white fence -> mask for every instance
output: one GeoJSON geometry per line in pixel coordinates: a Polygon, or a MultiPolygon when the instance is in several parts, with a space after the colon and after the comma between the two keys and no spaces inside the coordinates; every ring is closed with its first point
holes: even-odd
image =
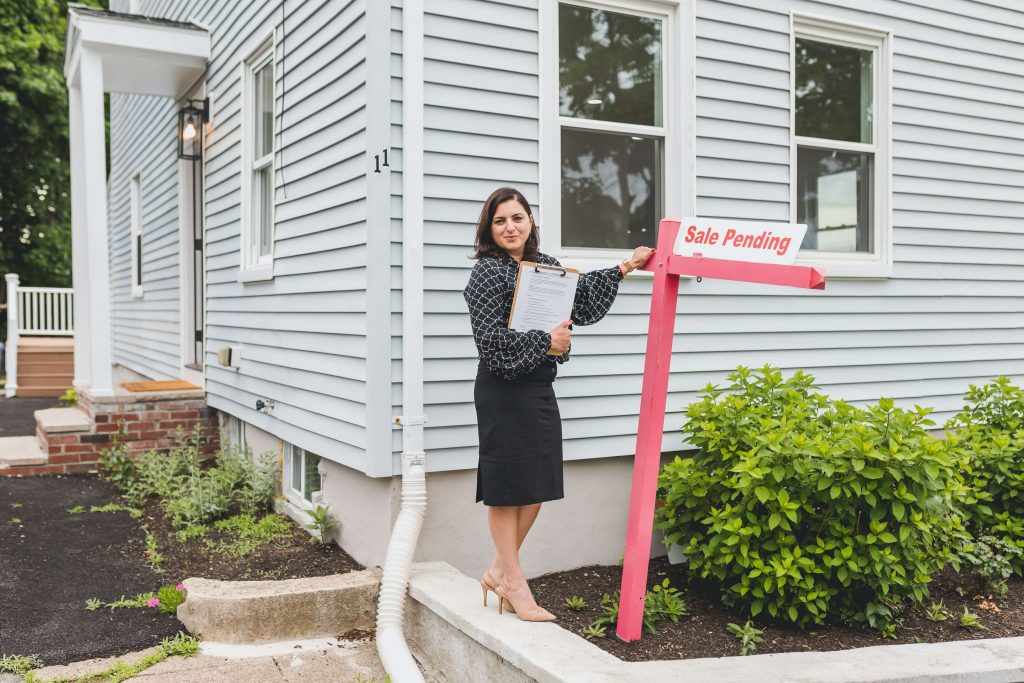
{"type": "Polygon", "coordinates": [[[21,336],[72,336],[74,332],[73,305],[73,288],[20,287],[18,275],[8,273],[5,277],[7,297],[7,338],[5,343],[6,377],[5,395],[10,398],[17,393],[17,363],[18,341],[21,336]]]}

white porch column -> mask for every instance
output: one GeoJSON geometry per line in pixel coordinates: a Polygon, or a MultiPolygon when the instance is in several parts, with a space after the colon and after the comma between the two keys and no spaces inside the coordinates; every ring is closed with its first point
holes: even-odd
{"type": "Polygon", "coordinates": [[[9,398],[16,396],[18,386],[17,381],[17,359],[20,331],[18,325],[18,298],[19,276],[15,274],[5,274],[6,289],[8,302],[7,309],[7,338],[5,344],[5,371],[6,375],[5,396],[9,398]]]}
{"type": "Polygon", "coordinates": [[[88,388],[92,385],[90,343],[91,327],[88,312],[89,283],[86,250],[88,232],[85,213],[85,200],[86,196],[84,158],[85,154],[83,132],[81,83],[77,80],[69,85],[69,129],[71,185],[72,243],[72,261],[74,333],[74,372],[73,385],[78,392],[88,388]]]}
{"type": "Polygon", "coordinates": [[[87,263],[88,291],[84,314],[89,320],[91,382],[90,391],[93,395],[108,395],[113,393],[112,371],[111,306],[108,254],[109,245],[106,184],[106,153],[102,61],[100,57],[83,46],[79,66],[79,80],[81,98],[82,144],[81,169],[85,173],[78,190],[84,190],[81,200],[86,224],[87,239],[83,249],[87,263]]]}

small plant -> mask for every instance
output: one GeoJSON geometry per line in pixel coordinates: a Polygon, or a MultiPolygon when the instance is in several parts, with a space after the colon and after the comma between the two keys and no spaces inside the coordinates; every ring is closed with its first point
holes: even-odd
{"type": "Polygon", "coordinates": [[[184,543],[190,540],[204,538],[208,532],[208,528],[204,525],[191,524],[182,529],[175,532],[175,536],[179,542],[184,543]]]}
{"type": "MultiPolygon", "coordinates": [[[[127,506],[116,502],[112,502],[101,506],[91,506],[89,511],[91,513],[127,512],[133,519],[139,519],[142,515],[142,511],[136,508],[127,506]]],[[[81,506],[76,506],[80,508],[81,506]]]]}
{"type": "Polygon", "coordinates": [[[33,669],[42,667],[43,663],[40,658],[34,655],[25,656],[23,655],[5,655],[0,658],[0,673],[7,673],[19,675],[25,675],[33,669]]]}
{"type": "Polygon", "coordinates": [[[963,613],[960,617],[959,623],[962,628],[986,629],[987,627],[983,626],[978,617],[965,606],[963,613]]]}
{"type": "Polygon", "coordinates": [[[565,603],[566,607],[574,611],[579,611],[585,608],[587,604],[583,598],[577,596],[573,596],[565,599],[565,603]]]}
{"type": "Polygon", "coordinates": [[[12,517],[9,521],[10,524],[16,525],[20,525],[23,521],[18,517],[12,517]]]}
{"type": "Polygon", "coordinates": [[[125,423],[121,421],[118,425],[118,430],[112,438],[112,444],[111,448],[101,450],[97,466],[101,476],[109,481],[119,490],[123,493],[127,493],[135,480],[136,472],[134,464],[127,454],[125,423]]]}
{"type": "MultiPolygon", "coordinates": [[[[656,624],[665,619],[669,619],[674,622],[678,622],[679,618],[687,614],[687,607],[678,590],[669,585],[669,579],[665,578],[660,584],[656,584],[645,596],[643,618],[643,627],[646,632],[652,635],[660,635],[656,624]]],[[[603,594],[601,601],[601,609],[603,613],[590,626],[612,625],[617,623],[619,608],[620,592],[616,591],[613,595],[603,594]]]]}
{"type": "Polygon", "coordinates": [[[161,643],[161,649],[164,654],[168,656],[181,656],[186,658],[191,657],[199,653],[200,645],[198,639],[181,631],[179,631],[173,638],[165,638],[161,643]]]}
{"type": "Polygon", "coordinates": [[[23,506],[23,504],[15,502],[13,502],[9,504],[12,509],[21,509],[23,506]]]}
{"type": "Polygon", "coordinates": [[[85,508],[81,505],[76,505],[66,510],[69,514],[76,515],[85,513],[85,508]]]}
{"type": "Polygon", "coordinates": [[[69,388],[58,399],[62,407],[73,407],[77,405],[77,392],[74,388],[69,388]]]}
{"type": "Polygon", "coordinates": [[[319,504],[313,509],[305,511],[312,519],[312,523],[304,525],[304,528],[316,531],[320,543],[324,545],[328,544],[327,536],[332,527],[335,525],[334,520],[329,517],[329,508],[319,504]]]}
{"type": "Polygon", "coordinates": [[[160,610],[166,614],[175,615],[178,606],[184,602],[185,598],[182,584],[178,584],[174,586],[167,586],[160,588],[157,594],[160,610]]]}
{"type": "Polygon", "coordinates": [[[145,552],[147,560],[151,567],[159,571],[158,567],[162,564],[164,560],[162,555],[159,553],[155,537],[151,534],[147,533],[145,542],[146,544],[145,552]]]}
{"type": "Polygon", "coordinates": [[[215,541],[209,538],[205,543],[210,552],[236,557],[245,557],[267,543],[289,536],[292,530],[291,524],[280,515],[269,514],[257,521],[249,514],[241,514],[214,522],[215,529],[233,538],[226,541],[215,541]]]}
{"type": "Polygon", "coordinates": [[[582,634],[586,639],[591,640],[595,638],[604,638],[607,636],[606,627],[597,623],[593,623],[581,631],[582,634]]]}
{"type": "Polygon", "coordinates": [[[897,639],[897,634],[898,622],[886,622],[880,624],[878,627],[878,631],[882,639],[897,639]]]}
{"type": "Polygon", "coordinates": [[[932,602],[929,606],[924,609],[925,617],[930,620],[936,622],[945,621],[950,616],[950,612],[944,605],[942,599],[938,603],[932,602]]]}
{"type": "Polygon", "coordinates": [[[984,535],[963,544],[960,551],[960,557],[963,565],[972,569],[978,580],[980,590],[987,594],[1004,595],[1008,590],[1006,581],[1013,573],[1015,563],[1019,561],[1022,552],[1020,548],[1007,540],[988,535],[984,535]]]}
{"type": "Polygon", "coordinates": [[[741,641],[740,656],[746,656],[756,651],[758,644],[763,642],[763,631],[754,627],[752,621],[748,620],[743,627],[733,623],[727,624],[727,628],[730,633],[741,641]]]}
{"type": "Polygon", "coordinates": [[[86,610],[91,611],[95,611],[102,607],[104,603],[97,598],[89,598],[86,602],[86,610]]]}

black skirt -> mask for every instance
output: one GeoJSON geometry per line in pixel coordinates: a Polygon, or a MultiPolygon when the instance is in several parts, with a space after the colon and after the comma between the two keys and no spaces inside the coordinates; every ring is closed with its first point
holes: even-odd
{"type": "Polygon", "coordinates": [[[520,506],[563,498],[562,445],[560,416],[552,384],[557,372],[555,363],[543,362],[539,367],[527,374],[510,381],[499,378],[480,366],[474,392],[480,444],[476,501],[489,506],[520,506]]]}

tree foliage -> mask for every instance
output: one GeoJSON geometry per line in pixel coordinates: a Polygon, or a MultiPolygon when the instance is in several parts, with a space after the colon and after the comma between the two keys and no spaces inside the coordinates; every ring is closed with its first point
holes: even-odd
{"type": "MultiPolygon", "coordinates": [[[[13,272],[19,274],[22,284],[41,286],[71,286],[70,184],[67,89],[63,73],[64,40],[67,14],[67,0],[19,0],[0,4],[0,154],[5,161],[0,166],[0,273],[13,272]]],[[[97,0],[90,0],[87,4],[101,6],[97,0]]]]}

